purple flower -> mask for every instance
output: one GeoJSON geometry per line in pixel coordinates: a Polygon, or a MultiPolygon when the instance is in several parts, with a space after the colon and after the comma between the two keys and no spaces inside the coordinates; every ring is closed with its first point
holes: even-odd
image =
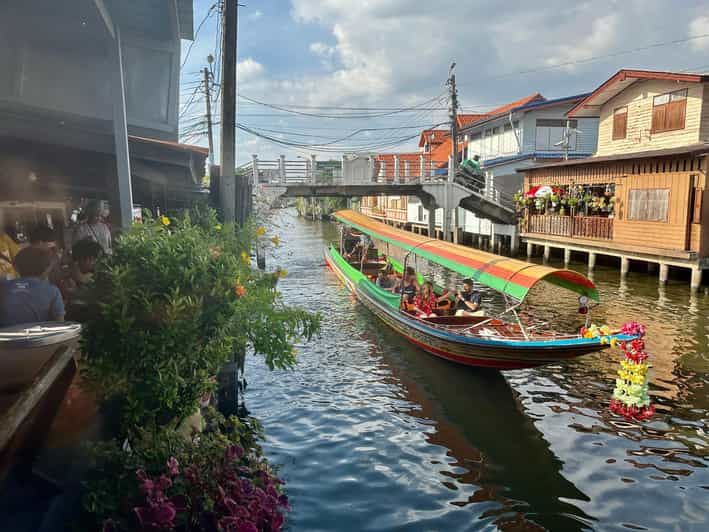
{"type": "Polygon", "coordinates": [[[135,513],[141,526],[146,527],[169,528],[173,526],[173,522],[176,516],[177,512],[174,506],[170,503],[163,503],[163,504],[140,507],[133,508],[135,513]]]}

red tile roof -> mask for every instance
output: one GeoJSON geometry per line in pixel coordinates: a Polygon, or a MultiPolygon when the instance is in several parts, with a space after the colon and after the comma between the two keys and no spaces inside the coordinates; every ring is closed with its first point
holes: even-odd
{"type": "Polygon", "coordinates": [[[517,107],[523,106],[533,102],[540,101],[544,101],[545,99],[540,93],[536,93],[526,97],[494,109],[487,114],[488,118],[496,115],[505,113],[517,107]]]}
{"type": "Polygon", "coordinates": [[[457,124],[459,128],[465,127],[477,121],[487,117],[489,115],[485,113],[486,114],[457,114],[457,124]]]}
{"type": "Polygon", "coordinates": [[[435,145],[439,144],[444,141],[445,134],[449,134],[447,130],[437,129],[428,129],[422,131],[420,136],[419,143],[419,147],[423,147],[427,143],[435,146],[435,145]]]}

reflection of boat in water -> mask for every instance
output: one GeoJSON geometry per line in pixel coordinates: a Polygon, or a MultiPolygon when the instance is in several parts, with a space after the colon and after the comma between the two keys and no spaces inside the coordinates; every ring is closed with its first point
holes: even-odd
{"type": "Polygon", "coordinates": [[[41,368],[57,350],[63,347],[73,348],[78,342],[82,326],[76,323],[50,322],[46,323],[24,324],[0,329],[0,392],[19,390],[30,384],[41,368]]]}
{"type": "Polygon", "coordinates": [[[491,519],[501,530],[574,530],[587,529],[593,520],[572,502],[588,501],[588,497],[562,475],[562,462],[553,454],[543,436],[522,410],[514,392],[501,372],[475,370],[451,365],[407,347],[403,340],[369,322],[366,334],[371,344],[388,346],[378,353],[403,390],[406,399],[416,406],[405,411],[408,415],[436,422],[427,438],[429,443],[445,447],[457,462],[450,464],[454,472],[443,471],[441,476],[458,483],[450,489],[460,489],[460,500],[452,503],[461,506],[488,501],[498,503],[498,508],[484,511],[480,519],[491,519]],[[471,494],[460,485],[472,485],[477,487],[471,494]]]}
{"type": "MultiPolygon", "coordinates": [[[[524,368],[564,361],[607,348],[612,337],[586,337],[578,333],[558,333],[547,324],[525,325],[516,312],[531,288],[542,281],[582,295],[582,308],[588,312],[586,302],[590,299],[598,300],[598,293],[592,282],[577,272],[528,263],[401,231],[351,211],[339,211],[333,215],[340,222],[361,232],[474,280],[501,293],[509,304],[501,316],[445,315],[420,317],[404,304],[400,295],[380,288],[371,280],[384,263],[366,256],[352,264],[344,255],[342,238],[339,248],[332,245],[324,252],[327,263],[362,303],[382,321],[413,344],[436,356],[465,365],[504,369],[524,368]]],[[[402,271],[406,266],[406,260],[403,265],[393,263],[402,271]]],[[[616,335],[619,341],[633,337],[616,335]]]]}

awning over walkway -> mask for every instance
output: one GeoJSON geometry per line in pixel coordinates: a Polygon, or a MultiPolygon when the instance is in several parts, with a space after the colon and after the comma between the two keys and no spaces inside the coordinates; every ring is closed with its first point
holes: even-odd
{"type": "Polygon", "coordinates": [[[400,230],[350,210],[334,212],[334,217],[341,222],[373,237],[410,252],[500,292],[522,301],[531,289],[540,281],[545,281],[572,291],[598,301],[598,292],[595,286],[588,278],[572,270],[557,269],[501,256],[400,230]]]}

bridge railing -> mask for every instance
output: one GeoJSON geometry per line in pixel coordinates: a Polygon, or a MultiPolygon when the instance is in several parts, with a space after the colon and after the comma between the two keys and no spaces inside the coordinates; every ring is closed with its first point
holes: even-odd
{"type": "MultiPolygon", "coordinates": [[[[389,155],[357,154],[350,154],[342,157],[342,161],[329,161],[319,164],[315,156],[287,161],[283,154],[276,160],[263,160],[254,155],[250,162],[237,168],[240,174],[250,176],[252,183],[277,186],[283,186],[299,184],[325,185],[400,184],[421,184],[440,183],[449,179],[449,169],[452,162],[451,156],[446,160],[433,160],[426,154],[393,154],[389,155]]],[[[500,190],[496,185],[494,176],[487,174],[475,174],[459,169],[453,181],[467,188],[478,195],[492,202],[512,207],[513,199],[511,195],[500,190]]]]}

